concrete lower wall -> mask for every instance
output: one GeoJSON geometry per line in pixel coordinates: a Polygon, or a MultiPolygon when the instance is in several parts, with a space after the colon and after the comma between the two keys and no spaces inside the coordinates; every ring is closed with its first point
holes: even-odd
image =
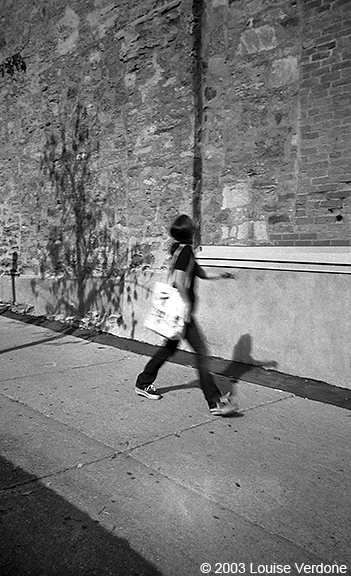
{"type": "MultiPolygon", "coordinates": [[[[351,356],[350,352],[351,332],[351,275],[273,270],[239,269],[232,269],[236,280],[200,281],[198,286],[199,300],[197,317],[207,340],[210,355],[275,369],[284,373],[324,381],[333,385],[351,389],[351,356]]],[[[124,278],[122,291],[120,281],[113,279],[102,281],[98,279],[92,280],[85,288],[85,295],[89,301],[88,312],[85,318],[86,323],[92,325],[97,322],[102,329],[117,335],[157,344],[163,342],[160,338],[143,327],[143,321],[149,306],[151,292],[155,279],[160,279],[163,275],[140,271],[124,278]]],[[[74,280],[69,281],[21,277],[16,279],[16,300],[34,306],[33,313],[51,315],[63,319],[76,313],[77,308],[76,285],[74,280]]],[[[3,275],[0,279],[0,300],[12,301],[11,278],[3,275]]]]}
{"type": "Polygon", "coordinates": [[[350,352],[351,332],[351,275],[313,273],[270,270],[235,269],[236,281],[201,282],[199,293],[200,297],[198,317],[207,336],[212,354],[240,362],[274,368],[283,373],[324,381],[336,386],[351,388],[351,356],[350,352]]]}

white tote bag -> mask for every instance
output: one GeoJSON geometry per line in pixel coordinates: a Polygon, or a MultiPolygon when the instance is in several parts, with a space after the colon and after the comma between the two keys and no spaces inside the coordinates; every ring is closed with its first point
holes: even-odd
{"type": "MultiPolygon", "coordinates": [[[[184,334],[185,328],[185,317],[187,310],[187,306],[177,289],[172,286],[172,278],[173,274],[171,273],[167,283],[161,282],[156,282],[153,293],[151,308],[145,319],[144,325],[149,329],[168,339],[175,340],[181,339],[184,334]]],[[[184,245],[180,245],[173,256],[171,268],[172,269],[184,245]]],[[[190,273],[194,263],[191,258],[187,272],[187,276],[190,284],[190,273]]]]}
{"type": "Polygon", "coordinates": [[[186,305],[178,290],[169,284],[161,282],[156,282],[154,289],[151,308],[145,320],[144,326],[168,339],[177,340],[182,338],[185,327],[185,319],[186,305]]]}

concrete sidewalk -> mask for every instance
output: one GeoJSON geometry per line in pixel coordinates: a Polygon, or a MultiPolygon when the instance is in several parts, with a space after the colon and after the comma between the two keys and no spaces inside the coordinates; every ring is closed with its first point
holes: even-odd
{"type": "MultiPolygon", "coordinates": [[[[287,566],[285,573],[308,573],[309,567],[323,564],[322,573],[330,573],[328,565],[333,564],[333,573],[350,573],[351,563],[350,539],[351,411],[342,408],[297,397],[291,393],[241,381],[236,384],[240,408],[246,413],[244,418],[216,419],[210,415],[198,385],[196,372],[192,367],[170,363],[161,370],[157,384],[164,396],[159,402],[139,398],[134,391],[134,379],[147,360],[146,356],[57,333],[48,329],[0,316],[0,428],[1,438],[0,535],[1,541],[0,572],[2,576],[34,574],[55,575],[199,575],[203,563],[202,573],[237,574],[278,573],[280,564],[287,566]]],[[[225,393],[233,384],[223,376],[216,376],[217,383],[225,393]]]]}

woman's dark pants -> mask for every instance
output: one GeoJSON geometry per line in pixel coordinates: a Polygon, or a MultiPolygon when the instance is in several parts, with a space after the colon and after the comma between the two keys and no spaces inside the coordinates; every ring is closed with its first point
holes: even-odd
{"type": "MultiPolygon", "coordinates": [[[[197,363],[197,367],[199,374],[201,388],[210,408],[215,407],[220,398],[221,394],[214,381],[213,376],[209,373],[208,365],[207,350],[203,338],[193,317],[191,317],[191,322],[187,325],[184,337],[189,343],[196,353],[197,363]]],[[[136,384],[138,387],[145,388],[154,382],[161,367],[175,352],[179,343],[179,340],[167,340],[164,346],[158,349],[154,355],[145,367],[144,371],[138,376],[136,384]]]]}

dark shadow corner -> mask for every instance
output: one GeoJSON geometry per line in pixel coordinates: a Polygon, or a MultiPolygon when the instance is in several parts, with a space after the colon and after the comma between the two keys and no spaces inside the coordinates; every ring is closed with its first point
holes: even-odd
{"type": "Polygon", "coordinates": [[[15,466],[4,458],[0,458],[0,538],[1,542],[0,567],[1,576],[27,576],[31,575],[52,576],[107,576],[113,574],[121,576],[133,575],[144,576],[163,576],[156,568],[131,548],[126,540],[112,534],[86,514],[70,504],[63,498],[45,486],[34,476],[15,466]]]}

